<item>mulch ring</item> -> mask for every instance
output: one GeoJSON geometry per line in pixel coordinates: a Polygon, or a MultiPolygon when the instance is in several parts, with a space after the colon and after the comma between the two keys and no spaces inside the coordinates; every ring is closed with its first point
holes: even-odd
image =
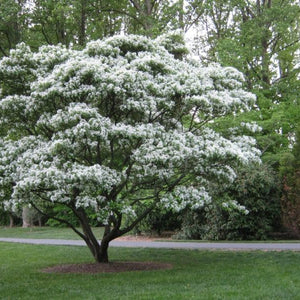
{"type": "Polygon", "coordinates": [[[93,263],[71,264],[57,265],[43,269],[42,272],[47,273],[85,273],[89,274],[104,273],[115,273],[133,271],[145,271],[156,270],[171,269],[172,265],[167,263],[147,262],[112,262],[108,263],[93,263]]]}

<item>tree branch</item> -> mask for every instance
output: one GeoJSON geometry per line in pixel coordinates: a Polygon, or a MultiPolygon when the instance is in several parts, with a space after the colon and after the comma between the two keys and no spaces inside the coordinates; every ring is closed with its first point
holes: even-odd
{"type": "Polygon", "coordinates": [[[2,47],[0,44],[0,50],[3,54],[4,56],[8,56],[8,55],[2,47]]]}
{"type": "Polygon", "coordinates": [[[32,202],[30,202],[30,203],[34,209],[38,211],[42,215],[55,220],[61,223],[65,224],[69,227],[83,239],[86,241],[86,236],[79,231],[69,222],[63,219],[54,216],[48,215],[50,214],[45,213],[40,209],[32,202]]]}
{"type": "Polygon", "coordinates": [[[143,219],[154,209],[158,202],[158,200],[154,202],[153,202],[151,206],[149,207],[136,219],[128,226],[118,232],[120,236],[130,231],[131,230],[143,219]]]}

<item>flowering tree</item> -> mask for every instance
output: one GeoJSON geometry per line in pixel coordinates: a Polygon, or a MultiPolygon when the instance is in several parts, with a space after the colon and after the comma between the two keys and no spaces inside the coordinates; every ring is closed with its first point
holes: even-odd
{"type": "MultiPolygon", "coordinates": [[[[1,198],[9,209],[16,209],[21,205],[30,205],[41,213],[67,224],[85,241],[97,262],[108,262],[107,252],[110,241],[128,232],[154,208],[163,207],[178,211],[186,207],[197,208],[211,201],[210,191],[215,183],[222,185],[235,179],[234,166],[240,163],[247,163],[259,158],[253,139],[243,136],[233,136],[225,138],[203,125],[220,116],[247,109],[254,100],[253,95],[242,90],[242,75],[234,69],[215,66],[203,68],[196,62],[182,57],[186,50],[179,35],[174,34],[160,37],[154,40],[139,36],[115,36],[102,41],[92,41],[81,52],[58,46],[41,47],[37,53],[33,53],[26,45],[21,44],[0,62],[1,94],[0,108],[2,132],[0,143],[0,172],[1,198]],[[91,210],[105,226],[105,232],[100,245],[92,231],[88,220],[91,210]],[[64,218],[54,215],[57,207],[64,208],[66,213],[71,211],[79,220],[82,230],[77,229],[64,218]]],[[[244,209],[235,202],[223,204],[244,209]]]]}

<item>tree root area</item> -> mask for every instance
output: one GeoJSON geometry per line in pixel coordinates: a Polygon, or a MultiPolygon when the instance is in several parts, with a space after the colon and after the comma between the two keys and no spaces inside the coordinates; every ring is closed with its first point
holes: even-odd
{"type": "Polygon", "coordinates": [[[41,271],[47,273],[85,273],[89,274],[104,273],[114,273],[134,271],[147,271],[156,270],[171,269],[172,265],[167,263],[147,262],[112,262],[108,263],[92,263],[72,264],[68,264],[58,265],[46,268],[41,271]]]}

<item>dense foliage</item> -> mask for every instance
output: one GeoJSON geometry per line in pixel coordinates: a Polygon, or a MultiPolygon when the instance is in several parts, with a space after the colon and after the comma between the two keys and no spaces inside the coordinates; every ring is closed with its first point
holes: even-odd
{"type": "MultiPolygon", "coordinates": [[[[111,240],[129,231],[153,209],[159,207],[179,211],[185,207],[198,208],[212,201],[210,193],[216,183],[221,187],[235,179],[234,166],[257,161],[259,152],[255,147],[255,140],[246,136],[235,135],[224,137],[203,125],[209,120],[241,110],[248,110],[253,103],[254,96],[242,90],[242,75],[233,68],[223,68],[217,65],[204,68],[194,61],[174,59],[186,51],[178,35],[166,35],[153,41],[144,37],[132,36],[117,36],[101,41],[90,42],[82,51],[73,50],[58,46],[43,47],[35,54],[23,43],[0,63],[1,93],[0,109],[1,123],[6,133],[0,143],[1,198],[7,200],[6,206],[16,210],[20,205],[27,204],[61,222],[66,223],[85,240],[97,261],[107,261],[107,247],[111,240]],[[102,223],[106,224],[106,230],[100,246],[91,231],[88,215],[92,209],[102,223]],[[66,213],[71,211],[80,222],[84,232],[79,232],[66,218],[55,216],[57,206],[64,206],[66,213]],[[132,222],[123,222],[124,216],[132,222]],[[166,49],[171,44],[170,52],[166,49]]],[[[229,206],[243,210],[242,206],[234,202],[228,202],[229,206]]]]}
{"type": "Polygon", "coordinates": [[[252,165],[245,167],[239,168],[236,179],[228,188],[215,197],[220,200],[212,203],[206,207],[195,211],[188,210],[183,217],[183,223],[182,230],[176,235],[180,238],[191,239],[220,240],[254,240],[266,239],[270,234],[278,229],[280,225],[280,193],[281,187],[279,181],[272,170],[263,165],[252,165]],[[235,200],[246,207],[250,211],[246,216],[237,211],[226,209],[223,203],[225,199],[235,200]]]}
{"type": "Polygon", "coordinates": [[[298,129],[296,133],[296,141],[292,153],[286,155],[282,158],[281,165],[281,174],[283,178],[283,193],[281,201],[282,209],[282,215],[283,223],[287,230],[289,234],[295,238],[300,238],[300,127],[298,124],[298,129]]]}
{"type": "MultiPolygon", "coordinates": [[[[282,211],[278,202],[278,216],[281,212],[278,222],[282,219],[285,227],[291,232],[295,232],[298,207],[294,204],[297,200],[297,192],[289,192],[291,187],[297,185],[297,176],[290,176],[287,184],[287,176],[280,177],[283,173],[279,169],[284,169],[287,163],[293,161],[292,149],[294,145],[295,135],[300,120],[299,83],[299,49],[300,45],[299,32],[300,7],[298,1],[283,0],[260,0],[254,1],[236,0],[230,1],[208,0],[204,2],[203,13],[199,19],[198,30],[198,37],[194,44],[195,51],[206,63],[217,62],[224,66],[230,65],[236,68],[245,75],[248,89],[257,95],[256,109],[249,112],[244,112],[232,118],[225,117],[218,120],[218,124],[214,124],[217,130],[223,132],[242,122],[254,121],[263,128],[254,135],[257,141],[258,147],[262,153],[262,161],[273,168],[277,179],[281,177],[282,211]]],[[[286,231],[283,227],[279,231],[286,231]]]]}
{"type": "MultiPolygon", "coordinates": [[[[200,20],[201,34],[194,48],[199,47],[201,59],[210,62],[217,62],[224,66],[233,66],[245,75],[248,89],[257,95],[257,107],[249,113],[243,113],[230,123],[231,127],[233,122],[250,121],[255,121],[264,129],[255,136],[262,153],[262,160],[272,165],[274,169],[278,171],[281,158],[286,153],[290,153],[291,142],[295,134],[297,125],[300,121],[299,84],[299,49],[300,45],[299,32],[300,7],[298,1],[282,0],[260,0],[254,1],[236,0],[232,1],[206,0],[206,7],[200,20]],[[207,51],[200,51],[205,44],[207,51]]],[[[220,125],[226,127],[225,122],[220,125]]]]}
{"type": "Polygon", "coordinates": [[[60,43],[69,47],[73,45],[81,49],[89,41],[121,33],[130,34],[138,34],[147,36],[156,37],[163,32],[180,28],[185,29],[189,28],[191,24],[196,22],[203,9],[197,7],[202,1],[185,1],[179,0],[173,1],[145,0],[37,0],[2,0],[0,3],[0,56],[9,56],[9,50],[21,42],[25,42],[32,48],[36,50],[42,45],[55,45],[60,43]]]}

